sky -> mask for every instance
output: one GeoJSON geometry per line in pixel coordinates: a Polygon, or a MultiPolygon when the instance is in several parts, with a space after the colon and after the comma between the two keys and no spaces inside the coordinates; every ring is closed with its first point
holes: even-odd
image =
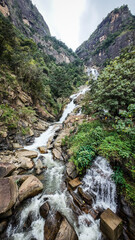
{"type": "Polygon", "coordinates": [[[67,46],[75,51],[77,47],[80,47],[81,43],[88,39],[91,34],[97,27],[100,23],[107,15],[110,12],[115,8],[122,6],[124,4],[128,4],[131,13],[135,15],[135,0],[32,0],[33,4],[37,7],[40,13],[41,13],[49,28],[52,36],[55,36],[59,40],[63,41],[67,46]]]}

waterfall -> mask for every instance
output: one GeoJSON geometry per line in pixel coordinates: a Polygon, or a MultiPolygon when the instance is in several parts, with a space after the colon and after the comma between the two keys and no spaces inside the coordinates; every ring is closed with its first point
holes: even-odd
{"type": "MultiPolygon", "coordinates": [[[[72,198],[66,189],[62,187],[63,183],[64,174],[65,166],[63,162],[58,161],[54,161],[52,155],[51,150],[46,154],[42,154],[44,157],[44,165],[47,166],[47,170],[44,173],[44,179],[43,183],[45,187],[41,194],[31,199],[27,200],[24,204],[23,210],[17,213],[16,218],[17,216],[19,225],[15,226],[13,225],[11,220],[7,230],[7,239],[16,240],[30,240],[33,238],[39,240],[44,240],[44,225],[45,221],[40,215],[39,211],[40,207],[44,202],[46,197],[50,205],[54,209],[59,211],[67,218],[70,223],[75,229],[78,235],[78,240],[97,240],[101,239],[101,234],[99,230],[99,220],[94,221],[90,214],[84,214],[80,216],[78,221],[79,225],[77,225],[69,203],[69,198],[72,202],[72,198]],[[27,218],[30,213],[32,216],[32,223],[29,229],[24,229],[24,225],[27,218]],[[91,222],[90,226],[87,225],[86,222],[91,222]]],[[[109,207],[114,211],[116,211],[116,207],[115,198],[116,192],[115,185],[111,179],[112,171],[110,167],[108,162],[104,158],[98,157],[94,162],[91,168],[87,172],[83,180],[83,190],[88,193],[96,196],[93,203],[93,208],[96,209],[99,207],[105,209],[109,207]]],[[[66,118],[68,114],[72,112],[76,107],[74,101],[80,94],[84,94],[88,89],[88,87],[83,89],[78,93],[71,96],[71,102],[67,106],[64,111],[62,116],[59,121],[51,125],[40,137],[36,138],[34,143],[30,146],[24,148],[31,150],[37,150],[38,146],[46,145],[50,137],[54,136],[55,132],[59,129],[62,123],[66,118]]]]}
{"type": "MultiPolygon", "coordinates": [[[[83,186],[82,184],[83,191],[91,195],[95,195],[93,203],[92,208],[96,210],[99,208],[101,209],[105,209],[109,208],[114,212],[116,212],[116,186],[111,177],[113,173],[113,172],[107,160],[101,157],[97,157],[94,162],[91,168],[87,170],[87,172],[83,179],[83,186]]],[[[101,239],[101,234],[99,228],[99,220],[94,221],[90,214],[84,214],[79,217],[79,222],[80,226],[78,230],[79,240],[97,240],[101,239]],[[88,222],[92,222],[90,226],[87,225],[88,222]]]]}

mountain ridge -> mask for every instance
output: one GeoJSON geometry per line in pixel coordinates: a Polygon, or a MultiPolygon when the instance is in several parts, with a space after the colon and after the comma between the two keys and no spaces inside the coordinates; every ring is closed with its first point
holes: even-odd
{"type": "Polygon", "coordinates": [[[121,50],[122,49],[130,45],[134,45],[135,43],[135,16],[132,15],[127,5],[124,5],[119,8],[117,8],[110,12],[104,20],[99,24],[97,28],[90,36],[90,37],[77,48],[76,53],[85,63],[87,66],[91,66],[95,65],[103,67],[109,59],[113,59],[120,54],[121,50]]]}

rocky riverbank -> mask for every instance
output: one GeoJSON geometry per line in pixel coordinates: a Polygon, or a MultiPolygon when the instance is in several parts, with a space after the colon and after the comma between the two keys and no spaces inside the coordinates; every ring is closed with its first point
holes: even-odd
{"type": "MultiPolygon", "coordinates": [[[[64,171],[65,172],[63,182],[61,187],[63,191],[67,191],[69,208],[71,209],[76,226],[79,227],[80,221],[80,217],[85,215],[91,215],[91,220],[86,217],[83,221],[86,228],[92,225],[94,221],[99,219],[104,210],[103,206],[95,210],[92,206],[96,197],[94,194],[88,194],[83,190],[84,186],[82,180],[79,176],[76,168],[73,162],[67,162],[72,153],[67,149],[63,145],[64,138],[72,133],[77,131],[78,125],[86,121],[93,121],[92,117],[81,114],[77,115],[80,110],[79,108],[78,111],[70,114],[62,124],[60,124],[54,135],[48,140],[47,146],[42,146],[38,147],[38,151],[31,151],[23,149],[16,149],[20,147],[18,145],[14,151],[5,151],[0,153],[0,198],[1,196],[0,205],[0,227],[1,239],[5,240],[7,237],[4,232],[10,219],[12,219],[13,225],[19,224],[16,217],[23,201],[36,195],[43,191],[44,178],[47,171],[47,167],[44,160],[44,155],[51,151],[53,155],[53,159],[57,161],[61,161],[66,167],[64,171]],[[41,153],[40,158],[39,153],[41,153]]],[[[43,219],[45,219],[44,232],[45,239],[63,240],[68,239],[77,240],[78,238],[75,226],[59,211],[54,209],[50,204],[49,198],[44,196],[40,209],[40,214],[43,219]]],[[[132,207],[127,204],[126,200],[122,197],[119,201],[118,215],[123,219],[124,225],[123,235],[121,239],[127,240],[128,239],[134,239],[134,211],[132,207]]],[[[30,229],[34,220],[30,212],[29,213],[21,227],[26,230],[30,229]]],[[[80,104],[81,98],[80,96],[75,100],[77,104],[80,104]]]]}

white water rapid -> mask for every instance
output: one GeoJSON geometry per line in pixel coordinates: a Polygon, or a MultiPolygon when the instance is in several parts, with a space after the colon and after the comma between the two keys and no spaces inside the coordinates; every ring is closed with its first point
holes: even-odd
{"type": "MultiPolygon", "coordinates": [[[[44,202],[47,197],[49,203],[51,207],[60,212],[67,218],[70,223],[75,229],[77,233],[79,240],[98,240],[102,238],[99,228],[99,220],[95,221],[90,214],[84,214],[79,217],[79,226],[77,224],[71,209],[69,205],[69,198],[72,202],[72,198],[64,186],[64,189],[63,186],[64,182],[63,182],[65,167],[64,163],[61,161],[54,161],[52,155],[51,151],[46,154],[42,154],[44,157],[44,165],[48,168],[44,173],[44,177],[43,181],[44,187],[44,191],[39,195],[31,199],[24,202],[22,210],[19,211],[15,217],[19,219],[17,226],[11,222],[8,227],[7,232],[7,236],[6,240],[30,240],[34,239],[39,240],[44,240],[44,226],[45,220],[41,217],[39,211],[40,207],[44,202]],[[28,228],[24,228],[26,220],[30,214],[32,218],[32,225],[28,228]],[[91,221],[91,224],[86,224],[91,221]]],[[[108,208],[112,209],[115,213],[116,209],[115,197],[116,193],[115,185],[111,179],[112,171],[107,161],[99,156],[94,162],[90,170],[88,170],[83,180],[83,184],[82,186],[84,191],[94,195],[95,196],[93,204],[93,207],[95,210],[99,207],[104,209],[108,208]]],[[[30,146],[24,148],[31,150],[36,150],[40,146],[46,145],[50,137],[54,136],[55,132],[59,129],[61,125],[66,118],[68,114],[72,112],[76,107],[74,101],[80,94],[84,94],[88,89],[88,86],[79,91],[80,92],[71,96],[71,102],[67,106],[64,111],[62,116],[59,121],[51,125],[40,137],[36,138],[34,143],[30,146]]]]}

